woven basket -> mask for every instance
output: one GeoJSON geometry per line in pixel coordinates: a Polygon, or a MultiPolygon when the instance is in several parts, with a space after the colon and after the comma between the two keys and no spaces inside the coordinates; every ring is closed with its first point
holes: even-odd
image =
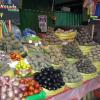
{"type": "Polygon", "coordinates": [[[66,34],[62,33],[55,33],[56,36],[61,40],[71,40],[75,39],[76,35],[76,32],[71,32],[66,34]]]}
{"type": "Polygon", "coordinates": [[[93,47],[94,49],[94,46],[79,46],[79,47],[83,53],[83,55],[88,55],[91,51],[93,47]]]}
{"type": "Polygon", "coordinates": [[[89,74],[81,73],[81,74],[83,77],[83,81],[91,80],[92,79],[97,77],[97,72],[89,74]]]}
{"type": "Polygon", "coordinates": [[[82,81],[74,83],[66,83],[66,86],[70,88],[76,88],[81,86],[82,85],[82,81]]]}
{"type": "Polygon", "coordinates": [[[93,65],[97,68],[97,72],[100,72],[100,62],[99,61],[95,61],[94,63],[93,61],[93,65]]]}

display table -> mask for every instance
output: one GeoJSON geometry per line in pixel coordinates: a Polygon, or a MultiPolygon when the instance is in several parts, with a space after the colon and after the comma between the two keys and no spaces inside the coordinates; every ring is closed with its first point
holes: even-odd
{"type": "Polygon", "coordinates": [[[68,90],[70,91],[64,91],[64,92],[54,96],[47,98],[47,100],[79,100],[84,96],[91,91],[95,90],[96,89],[100,88],[100,76],[99,76],[96,78],[86,82],[81,86],[79,88],[68,90]]]}

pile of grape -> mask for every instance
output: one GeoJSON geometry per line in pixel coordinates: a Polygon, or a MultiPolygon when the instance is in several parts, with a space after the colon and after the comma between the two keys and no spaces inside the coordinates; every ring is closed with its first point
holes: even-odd
{"type": "Polygon", "coordinates": [[[30,65],[31,66],[32,66],[34,70],[40,71],[41,69],[42,68],[49,67],[50,63],[49,63],[47,58],[44,56],[44,52],[42,47],[35,47],[31,48],[28,48],[29,50],[28,56],[26,58],[28,61],[30,65]]]}
{"type": "Polygon", "coordinates": [[[65,67],[61,67],[63,68],[61,69],[63,73],[63,79],[65,83],[74,83],[82,81],[83,78],[82,77],[80,74],[81,73],[78,73],[76,66],[70,64],[65,67]]]}
{"type": "Polygon", "coordinates": [[[60,88],[66,84],[63,82],[63,79],[61,70],[57,69],[55,69],[52,67],[48,68],[42,69],[40,73],[36,73],[34,76],[34,79],[38,81],[42,87],[43,87],[49,90],[56,90],[60,88]]]}
{"type": "Polygon", "coordinates": [[[49,31],[45,39],[45,40],[44,44],[47,45],[58,45],[62,43],[62,41],[57,38],[54,31],[52,30],[50,31],[49,31]]]}
{"type": "Polygon", "coordinates": [[[88,33],[86,29],[82,27],[83,28],[79,28],[78,31],[77,29],[78,33],[76,37],[77,42],[78,41],[80,45],[86,45],[91,42],[92,42],[92,38],[90,33],[88,33]]]}
{"type": "Polygon", "coordinates": [[[100,61],[100,45],[98,45],[94,48],[93,48],[88,56],[88,58],[92,61],[100,61]]]}
{"type": "Polygon", "coordinates": [[[96,72],[96,68],[95,67],[89,59],[84,57],[84,58],[79,59],[75,64],[79,72],[87,74],[90,74],[96,72]]]}
{"type": "Polygon", "coordinates": [[[68,62],[66,61],[65,56],[61,54],[61,49],[58,47],[54,45],[52,46],[48,46],[48,49],[46,53],[45,54],[46,58],[47,56],[47,60],[48,60],[52,63],[50,64],[60,65],[66,66],[68,62]],[[64,65],[64,64],[65,64],[66,65],[64,65]]]}
{"type": "Polygon", "coordinates": [[[5,34],[4,38],[3,39],[3,43],[1,43],[7,47],[4,48],[5,50],[6,51],[9,53],[13,51],[19,51],[20,53],[24,52],[24,49],[22,44],[21,41],[20,41],[15,38],[13,33],[9,33],[11,34],[5,34]]]}
{"type": "Polygon", "coordinates": [[[62,46],[62,52],[66,57],[71,58],[81,58],[83,55],[81,51],[78,46],[78,44],[74,41],[72,42],[70,42],[62,46]]]}

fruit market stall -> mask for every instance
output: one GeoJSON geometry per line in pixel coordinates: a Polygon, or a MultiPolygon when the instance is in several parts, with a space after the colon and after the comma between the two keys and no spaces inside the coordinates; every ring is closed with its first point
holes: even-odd
{"type": "Polygon", "coordinates": [[[55,100],[55,99],[60,100],[66,98],[69,100],[77,99],[78,100],[84,96],[87,93],[100,87],[100,54],[100,45],[92,40],[90,34],[84,28],[74,29],[65,30],[61,29],[57,29],[55,32],[53,28],[48,28],[48,34],[42,35],[42,33],[41,32],[39,36],[35,31],[28,29],[24,30],[21,36],[18,30],[18,33],[16,37],[15,31],[11,32],[5,31],[5,29],[8,29],[6,25],[3,25],[1,29],[2,38],[0,40],[0,72],[1,78],[0,76],[1,96],[2,100],[6,100],[7,97],[8,99],[9,100],[42,100],[40,99],[55,100]]]}

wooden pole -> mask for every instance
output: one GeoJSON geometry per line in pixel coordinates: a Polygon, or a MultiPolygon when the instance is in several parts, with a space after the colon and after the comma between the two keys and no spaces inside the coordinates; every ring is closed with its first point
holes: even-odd
{"type": "Polygon", "coordinates": [[[12,32],[12,25],[11,20],[8,20],[8,32],[12,32]]]}
{"type": "Polygon", "coordinates": [[[2,32],[2,22],[0,20],[0,41],[3,37],[2,32]]]}
{"type": "Polygon", "coordinates": [[[93,39],[94,34],[95,24],[92,24],[92,41],[93,39]]]}

